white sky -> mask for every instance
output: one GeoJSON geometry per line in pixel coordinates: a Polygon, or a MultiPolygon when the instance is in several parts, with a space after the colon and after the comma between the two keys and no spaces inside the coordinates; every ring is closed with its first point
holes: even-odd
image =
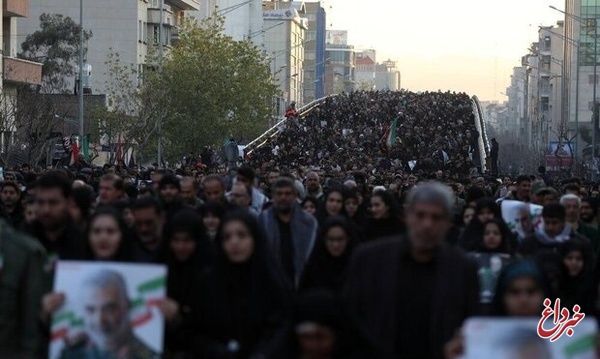
{"type": "Polygon", "coordinates": [[[549,8],[549,4],[564,10],[564,0],[326,0],[322,3],[327,13],[327,29],[349,30],[349,43],[359,49],[372,48],[377,49],[377,60],[395,59],[402,75],[402,87],[415,91],[424,90],[443,90],[464,91],[483,100],[507,100],[503,94],[509,85],[512,68],[520,65],[521,56],[527,53],[529,45],[537,39],[538,25],[553,25],[565,16],[549,8]]]}

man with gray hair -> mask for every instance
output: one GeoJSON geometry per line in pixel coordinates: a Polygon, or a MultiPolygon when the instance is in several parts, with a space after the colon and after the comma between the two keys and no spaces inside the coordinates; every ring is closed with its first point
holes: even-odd
{"type": "Polygon", "coordinates": [[[448,187],[439,183],[432,182],[420,184],[409,192],[405,205],[407,236],[385,238],[379,241],[366,244],[355,252],[348,273],[348,281],[343,295],[354,317],[391,357],[408,358],[434,358],[443,357],[443,348],[466,318],[476,314],[478,305],[478,280],[476,267],[463,253],[445,244],[445,238],[452,222],[454,200],[452,192],[448,187]]]}
{"type": "Polygon", "coordinates": [[[115,271],[105,269],[94,272],[84,279],[81,290],[80,302],[83,308],[83,314],[85,326],[85,331],[76,337],[67,339],[67,346],[61,354],[61,359],[81,359],[104,358],[135,359],[157,359],[161,357],[134,335],[129,319],[130,302],[128,298],[125,281],[121,274],[115,271]]]}
{"type": "Polygon", "coordinates": [[[600,232],[596,229],[583,222],[580,217],[581,201],[580,197],[574,194],[565,194],[560,199],[560,204],[565,208],[566,216],[566,224],[576,233],[588,239],[594,249],[595,254],[599,256],[600,244],[600,232]]]}

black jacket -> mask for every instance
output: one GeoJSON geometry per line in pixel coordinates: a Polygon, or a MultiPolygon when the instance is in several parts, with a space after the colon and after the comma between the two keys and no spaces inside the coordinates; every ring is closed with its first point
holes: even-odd
{"type": "MultiPolygon", "coordinates": [[[[344,297],[351,312],[359,323],[377,340],[378,344],[388,354],[397,356],[395,352],[395,344],[398,334],[398,316],[396,312],[400,294],[404,289],[403,284],[398,281],[400,264],[410,252],[409,241],[404,238],[394,237],[363,245],[355,251],[348,273],[348,280],[344,293],[344,297]]],[[[444,345],[452,338],[465,319],[477,313],[479,298],[479,287],[476,267],[461,251],[442,244],[436,256],[436,285],[433,289],[433,300],[429,324],[430,340],[435,358],[442,358],[444,345]]],[[[405,295],[410,296],[412,288],[407,288],[405,295]]]]}

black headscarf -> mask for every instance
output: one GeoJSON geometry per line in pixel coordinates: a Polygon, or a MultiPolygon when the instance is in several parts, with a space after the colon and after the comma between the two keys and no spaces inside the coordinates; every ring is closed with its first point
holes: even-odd
{"type": "Polygon", "coordinates": [[[508,227],[504,221],[500,219],[496,218],[485,222],[482,226],[482,235],[479,242],[477,244],[478,248],[478,252],[484,252],[503,253],[512,254],[511,247],[511,233],[508,227]],[[498,248],[492,250],[485,247],[484,241],[485,229],[487,225],[492,223],[496,224],[500,230],[500,234],[502,238],[501,242],[498,248]]]}
{"type": "Polygon", "coordinates": [[[466,251],[470,252],[479,250],[479,244],[482,239],[484,231],[483,223],[480,222],[478,216],[485,209],[490,209],[496,219],[502,218],[500,209],[497,203],[493,200],[489,198],[481,198],[476,202],[475,213],[473,218],[465,230],[459,241],[459,245],[466,251]]]}
{"type": "Polygon", "coordinates": [[[346,218],[339,216],[333,216],[326,220],[322,226],[315,247],[303,274],[300,284],[301,291],[317,288],[325,288],[338,293],[342,288],[344,281],[344,273],[351,257],[353,251],[358,242],[352,227],[346,218]],[[341,227],[347,236],[348,240],[344,253],[339,257],[333,257],[329,252],[327,248],[326,238],[329,230],[335,227],[341,227]]]}
{"type": "Polygon", "coordinates": [[[561,262],[560,267],[559,287],[557,295],[562,301],[561,305],[570,309],[576,304],[581,305],[582,313],[591,314],[595,314],[595,300],[597,297],[597,292],[595,288],[597,281],[594,274],[595,266],[592,245],[587,241],[582,239],[574,238],[561,244],[558,249],[561,262]],[[583,257],[583,267],[581,272],[575,277],[571,277],[568,272],[563,260],[573,251],[577,251],[581,253],[583,257]]]}
{"type": "Polygon", "coordinates": [[[493,301],[492,303],[494,316],[506,316],[508,315],[504,301],[504,297],[512,283],[517,279],[525,277],[532,278],[545,295],[544,297],[548,299],[550,291],[547,280],[537,265],[533,261],[527,260],[517,260],[505,267],[501,272],[498,278],[497,284],[493,301]]]}
{"type": "Polygon", "coordinates": [[[270,255],[265,241],[261,236],[255,219],[248,212],[235,212],[227,215],[221,225],[221,233],[227,224],[234,221],[242,223],[249,231],[254,243],[253,253],[245,263],[234,263],[230,261],[223,247],[223,237],[219,235],[216,246],[216,260],[215,267],[205,275],[202,285],[197,292],[199,296],[197,304],[196,331],[199,335],[194,344],[194,354],[201,357],[220,358],[247,358],[252,353],[260,352],[263,345],[269,341],[285,321],[289,310],[291,287],[270,255]],[[236,342],[239,350],[237,355],[231,356],[227,352],[228,343],[236,342]]]}

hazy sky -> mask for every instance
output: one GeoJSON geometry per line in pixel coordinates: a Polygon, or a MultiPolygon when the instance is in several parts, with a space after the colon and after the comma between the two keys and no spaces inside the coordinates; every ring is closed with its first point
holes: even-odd
{"type": "Polygon", "coordinates": [[[349,43],[360,49],[373,48],[377,50],[377,60],[382,61],[388,58],[395,59],[402,74],[402,87],[412,90],[449,90],[464,91],[472,95],[478,95],[481,100],[505,100],[504,92],[509,85],[512,68],[520,65],[520,57],[527,53],[529,45],[537,39],[538,25],[553,25],[564,16],[548,6],[552,5],[564,10],[564,0],[339,0],[324,0],[324,6],[327,12],[328,29],[349,30],[349,43]]]}

